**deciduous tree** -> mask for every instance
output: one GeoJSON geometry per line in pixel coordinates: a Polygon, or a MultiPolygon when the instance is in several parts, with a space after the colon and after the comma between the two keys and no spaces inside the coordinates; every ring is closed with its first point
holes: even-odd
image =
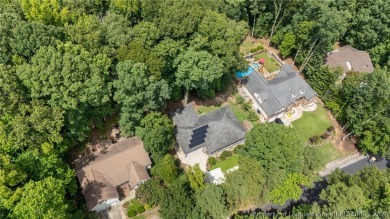
{"type": "Polygon", "coordinates": [[[20,200],[17,204],[13,210],[11,215],[16,218],[27,219],[37,219],[44,218],[42,219],[59,218],[66,218],[68,215],[67,211],[68,207],[64,199],[66,191],[65,188],[66,185],[60,180],[56,179],[52,177],[49,177],[36,182],[32,181],[26,184],[23,188],[23,192],[20,200]]]}
{"type": "Polygon", "coordinates": [[[296,137],[295,131],[293,129],[273,123],[266,124],[258,124],[247,134],[245,146],[241,152],[245,155],[254,158],[259,161],[264,169],[269,170],[273,166],[287,171],[287,173],[301,173],[303,169],[303,159],[304,145],[302,141],[296,137]]]}
{"type": "Polygon", "coordinates": [[[146,151],[152,154],[152,158],[157,161],[163,157],[169,150],[173,149],[174,131],[174,126],[171,120],[167,116],[157,112],[152,112],[147,115],[141,120],[140,125],[136,130],[137,135],[140,136],[143,141],[146,151]]]}
{"type": "Polygon", "coordinates": [[[185,102],[187,102],[189,92],[193,89],[208,89],[209,85],[216,80],[222,76],[223,64],[219,58],[205,51],[197,51],[193,48],[189,48],[184,54],[179,55],[175,61],[175,65],[177,66],[176,79],[176,84],[184,88],[185,90],[185,102]]]}
{"type": "Polygon", "coordinates": [[[171,183],[175,181],[179,174],[179,170],[176,164],[176,159],[172,156],[168,154],[164,156],[164,158],[159,161],[152,169],[152,174],[160,178],[166,183],[171,183]]]}
{"type": "Polygon", "coordinates": [[[194,166],[190,166],[188,170],[187,171],[187,177],[191,188],[196,191],[197,190],[201,189],[204,186],[205,176],[202,170],[200,169],[199,164],[195,164],[194,166]]]}
{"type": "Polygon", "coordinates": [[[149,111],[160,110],[165,105],[165,101],[170,98],[170,89],[167,83],[164,79],[160,80],[153,75],[149,73],[147,66],[142,63],[134,63],[129,60],[123,62],[119,62],[117,66],[118,79],[114,83],[115,90],[114,99],[121,105],[121,117],[119,122],[122,130],[126,135],[133,135],[136,127],[138,126],[144,114],[149,111]]]}
{"type": "Polygon", "coordinates": [[[218,218],[225,218],[228,216],[227,203],[226,201],[224,192],[222,187],[212,184],[207,184],[206,186],[197,192],[195,196],[196,202],[200,209],[200,210],[204,216],[203,217],[209,218],[208,217],[217,219],[218,218]]]}

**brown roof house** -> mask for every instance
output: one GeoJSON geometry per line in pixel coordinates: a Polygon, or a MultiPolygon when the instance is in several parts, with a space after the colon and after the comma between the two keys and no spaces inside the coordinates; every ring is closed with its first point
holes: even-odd
{"type": "Polygon", "coordinates": [[[329,53],[326,59],[326,64],[331,68],[342,67],[343,71],[343,76],[340,78],[343,79],[346,75],[346,73],[351,71],[356,72],[364,72],[369,73],[373,72],[374,68],[369,55],[367,52],[358,50],[350,46],[347,45],[340,48],[329,53]]]}
{"type": "Polygon", "coordinates": [[[119,202],[119,197],[117,187],[123,186],[127,186],[132,189],[136,189],[140,184],[149,179],[149,176],[147,170],[151,165],[151,161],[143,146],[142,141],[137,138],[133,139],[129,138],[120,141],[110,147],[108,151],[100,154],[84,157],[76,162],[76,173],[79,181],[89,210],[100,212],[119,202]]]}

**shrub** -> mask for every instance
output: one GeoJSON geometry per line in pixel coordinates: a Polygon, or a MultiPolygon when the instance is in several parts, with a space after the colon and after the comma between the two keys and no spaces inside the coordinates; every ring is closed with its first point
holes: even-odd
{"type": "Polygon", "coordinates": [[[240,96],[242,95],[237,94],[236,96],[236,100],[237,104],[241,104],[240,105],[244,103],[245,100],[244,97],[240,96]]]}
{"type": "Polygon", "coordinates": [[[238,146],[234,148],[233,151],[235,154],[238,154],[240,149],[238,146]]]}
{"type": "Polygon", "coordinates": [[[137,214],[143,214],[141,213],[145,212],[145,208],[143,206],[139,206],[136,211],[137,211],[137,214]]]}
{"type": "Polygon", "coordinates": [[[210,157],[209,156],[208,161],[210,165],[214,165],[218,162],[217,161],[215,157],[210,157]]]}
{"type": "Polygon", "coordinates": [[[331,135],[327,132],[325,132],[325,133],[321,135],[322,140],[323,139],[326,139],[331,135]]]}
{"type": "MultiPolygon", "coordinates": [[[[220,157],[219,155],[219,159],[224,160],[226,160],[226,153],[223,153],[223,151],[220,157]]],[[[225,152],[225,151],[224,150],[224,152],[225,152]]]]}
{"type": "Polygon", "coordinates": [[[250,49],[251,54],[252,53],[256,52],[260,50],[263,50],[264,48],[264,47],[260,45],[254,48],[250,49]]]}
{"type": "Polygon", "coordinates": [[[230,151],[223,151],[220,157],[221,160],[226,160],[226,158],[232,156],[232,152],[230,151]]]}
{"type": "Polygon", "coordinates": [[[256,113],[252,111],[250,111],[248,117],[249,120],[253,122],[259,121],[257,120],[259,119],[256,113]]]}
{"type": "Polygon", "coordinates": [[[127,213],[127,214],[129,218],[134,217],[137,215],[137,212],[133,210],[129,210],[127,213]]]}
{"type": "Polygon", "coordinates": [[[318,144],[322,142],[322,140],[320,136],[314,136],[310,138],[311,143],[314,144],[318,144]]]}
{"type": "Polygon", "coordinates": [[[242,103],[242,106],[245,111],[248,111],[251,107],[250,103],[249,102],[246,102],[242,103]]]}
{"type": "Polygon", "coordinates": [[[328,133],[329,132],[333,132],[335,130],[334,126],[331,126],[327,128],[328,133]]]}

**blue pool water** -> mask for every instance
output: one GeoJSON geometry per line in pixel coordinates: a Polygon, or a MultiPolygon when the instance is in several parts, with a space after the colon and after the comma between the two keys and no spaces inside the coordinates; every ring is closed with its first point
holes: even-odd
{"type": "Polygon", "coordinates": [[[239,78],[243,78],[249,75],[254,71],[254,67],[257,68],[259,67],[259,64],[257,63],[253,63],[249,65],[247,70],[243,71],[240,71],[236,72],[236,77],[239,78]]]}

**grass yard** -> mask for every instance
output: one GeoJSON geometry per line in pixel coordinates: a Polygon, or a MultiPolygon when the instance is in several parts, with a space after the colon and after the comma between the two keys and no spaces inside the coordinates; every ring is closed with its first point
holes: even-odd
{"type": "Polygon", "coordinates": [[[232,111],[239,121],[240,122],[242,123],[243,121],[248,119],[249,115],[249,112],[246,111],[241,108],[242,107],[234,103],[229,103],[230,107],[231,107],[232,111]]]}
{"type": "Polygon", "coordinates": [[[319,151],[322,154],[323,158],[323,165],[325,165],[327,163],[342,157],[342,155],[340,151],[330,142],[327,143],[321,146],[316,147],[315,149],[319,151]]]}
{"type": "Polygon", "coordinates": [[[258,59],[263,58],[265,61],[264,65],[268,72],[270,72],[270,73],[280,69],[279,64],[278,66],[277,61],[270,57],[265,53],[261,53],[254,56],[255,60],[260,60],[258,59]]]}
{"type": "MultiPolygon", "coordinates": [[[[304,141],[308,141],[310,137],[322,135],[326,130],[332,124],[327,115],[325,110],[322,106],[318,105],[317,111],[311,112],[304,112],[302,117],[296,121],[292,122],[293,127],[297,132],[298,136],[304,141]]],[[[342,157],[341,152],[330,142],[328,142],[323,145],[314,148],[319,151],[322,155],[322,164],[324,165],[329,162],[337,159],[342,157]]]]}
{"type": "Polygon", "coordinates": [[[225,172],[230,169],[238,165],[239,156],[238,154],[234,154],[230,157],[226,158],[226,160],[222,161],[217,161],[217,163],[210,168],[212,170],[218,168],[218,167],[221,168],[222,171],[225,172]]]}
{"type": "Polygon", "coordinates": [[[298,131],[297,132],[299,136],[302,140],[308,140],[309,138],[314,136],[323,134],[326,130],[332,124],[327,115],[325,110],[322,106],[318,105],[317,104],[318,107],[316,111],[312,112],[304,112],[302,117],[299,119],[292,122],[293,128],[298,131]]]}
{"type": "Polygon", "coordinates": [[[258,42],[256,43],[252,43],[250,40],[246,39],[240,46],[240,53],[242,53],[244,55],[248,54],[252,48],[254,48],[262,44],[258,42]]]}
{"type": "Polygon", "coordinates": [[[219,106],[199,106],[197,112],[198,110],[198,114],[200,115],[202,114],[211,112],[220,108],[219,106]]]}

